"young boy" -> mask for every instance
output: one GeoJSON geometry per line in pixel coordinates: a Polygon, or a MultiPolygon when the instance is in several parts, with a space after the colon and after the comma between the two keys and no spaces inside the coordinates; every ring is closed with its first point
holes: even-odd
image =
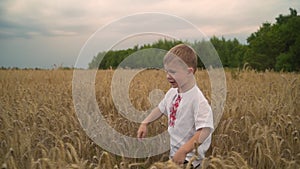
{"type": "Polygon", "coordinates": [[[195,142],[199,143],[197,158],[192,163],[195,168],[199,166],[205,154],[211,143],[211,135],[214,129],[213,124],[213,116],[211,108],[207,101],[200,90],[197,86],[195,80],[194,75],[197,68],[197,56],[194,50],[190,47],[184,44],[179,44],[171,49],[164,57],[164,67],[167,73],[167,79],[172,86],[172,87],[165,95],[164,99],[159,103],[158,107],[154,108],[151,113],[147,116],[141,124],[138,130],[137,135],[138,138],[142,138],[146,136],[147,132],[147,125],[160,117],[164,114],[168,117],[168,130],[170,137],[170,158],[176,163],[180,165],[189,161],[195,154],[193,150],[195,142]]]}

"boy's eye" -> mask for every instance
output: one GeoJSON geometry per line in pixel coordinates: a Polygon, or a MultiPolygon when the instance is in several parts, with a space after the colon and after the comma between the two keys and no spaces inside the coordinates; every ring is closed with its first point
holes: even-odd
{"type": "Polygon", "coordinates": [[[166,70],[165,69],[166,73],[175,74],[177,72],[174,70],[166,70]]]}

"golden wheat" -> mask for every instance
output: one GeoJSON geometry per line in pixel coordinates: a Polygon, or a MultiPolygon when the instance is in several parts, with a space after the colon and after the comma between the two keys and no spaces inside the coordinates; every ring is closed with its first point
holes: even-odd
{"type": "MultiPolygon", "coordinates": [[[[97,145],[89,138],[81,127],[76,115],[72,99],[72,70],[0,70],[0,165],[2,169],[41,168],[51,168],[59,169],[72,168],[86,168],[90,169],[111,168],[117,169],[128,168],[181,168],[168,159],[168,153],[163,154],[143,159],[137,159],[121,157],[107,152],[97,145]]],[[[259,72],[246,68],[242,70],[234,70],[226,71],[227,91],[227,98],[224,113],[213,135],[212,145],[202,162],[201,169],[222,168],[300,168],[300,119],[299,115],[300,103],[300,83],[299,74],[293,73],[259,72]]],[[[96,78],[95,89],[97,102],[107,123],[117,131],[128,136],[135,137],[139,124],[130,121],[119,114],[111,95],[111,81],[115,71],[98,70],[96,78]]],[[[157,70],[147,70],[138,73],[130,83],[129,90],[130,101],[136,110],[145,111],[153,107],[148,97],[150,92],[156,88],[166,92],[170,86],[166,80],[164,72],[157,70]]],[[[196,73],[196,82],[211,103],[211,89],[208,74],[203,70],[196,73]]],[[[154,136],[166,130],[167,118],[162,118],[149,126],[149,136],[154,136]]],[[[121,150],[126,149],[113,140],[106,140],[121,150]]],[[[90,124],[92,119],[84,119],[83,123],[90,124]]],[[[94,105],[86,105],[92,109],[94,105]]]]}

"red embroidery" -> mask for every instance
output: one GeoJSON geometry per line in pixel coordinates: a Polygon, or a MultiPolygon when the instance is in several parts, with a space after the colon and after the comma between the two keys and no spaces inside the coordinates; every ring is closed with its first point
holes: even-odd
{"type": "Polygon", "coordinates": [[[181,100],[182,99],[180,95],[178,95],[177,99],[176,99],[174,104],[172,104],[172,106],[170,110],[171,114],[170,112],[169,122],[169,126],[171,127],[174,127],[176,118],[176,114],[179,104],[181,100]]]}

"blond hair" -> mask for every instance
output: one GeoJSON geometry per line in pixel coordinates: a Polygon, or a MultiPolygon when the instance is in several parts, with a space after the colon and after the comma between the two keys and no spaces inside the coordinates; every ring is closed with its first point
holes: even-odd
{"type": "Polygon", "coordinates": [[[188,67],[192,67],[193,68],[193,72],[194,74],[197,68],[197,55],[195,51],[189,46],[185,44],[179,44],[170,49],[166,55],[164,59],[164,64],[170,62],[173,58],[175,56],[179,57],[188,67]]]}

